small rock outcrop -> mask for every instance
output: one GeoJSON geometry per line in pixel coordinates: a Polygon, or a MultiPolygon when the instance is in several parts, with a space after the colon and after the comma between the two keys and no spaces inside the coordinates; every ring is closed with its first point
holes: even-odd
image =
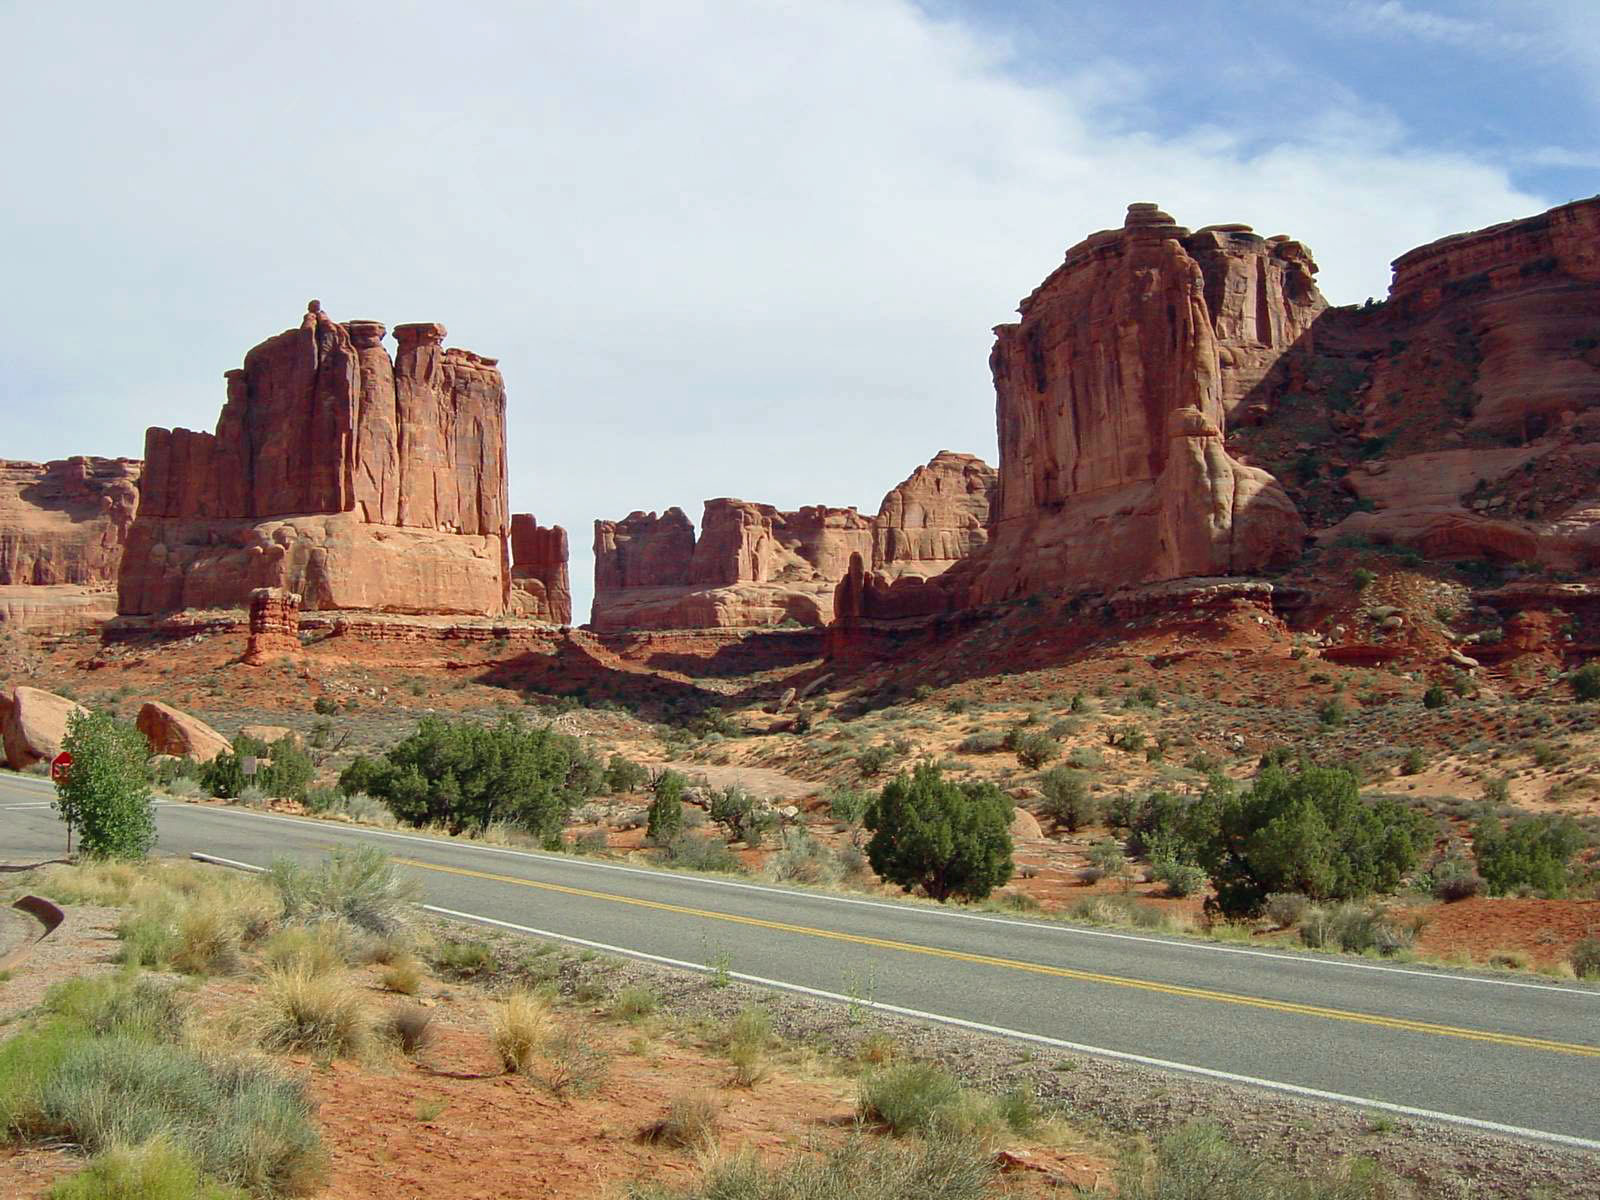
{"type": "Polygon", "coordinates": [[[278,588],[262,588],[253,590],[250,596],[249,630],[247,648],[242,660],[246,665],[260,665],[299,651],[299,615],[302,598],[297,594],[278,588]]]}
{"type": "Polygon", "coordinates": [[[83,706],[67,698],[35,688],[20,685],[0,691],[0,740],[3,744],[7,766],[20,771],[40,761],[50,761],[61,751],[70,716],[75,712],[84,712],[83,706]]]}
{"type": "Polygon", "coordinates": [[[569,556],[567,531],[560,526],[542,527],[531,514],[514,514],[511,521],[511,611],[517,615],[557,625],[571,625],[572,603],[568,561],[569,556]]]}
{"type": "Polygon", "coordinates": [[[44,463],[0,460],[0,586],[49,585],[106,586],[115,584],[128,532],[139,507],[139,460],[76,457],[44,463]]]}
{"type": "Polygon", "coordinates": [[[142,706],[136,719],[136,727],[145,738],[152,754],[191,758],[198,762],[208,762],[219,754],[230,751],[232,746],[223,736],[203,721],[163,703],[150,701],[142,706]]]}
{"type": "Polygon", "coordinates": [[[398,351],[392,359],[382,344],[386,327],[375,321],[334,322],[314,300],[299,327],[269,339],[247,353],[242,368],[227,373],[227,398],[214,433],[153,428],[147,432],[140,509],[129,531],[119,582],[119,612],[135,616],[176,610],[243,607],[256,588],[273,587],[300,594],[307,609],[371,609],[391,612],[499,615],[506,610],[508,587],[504,385],[494,360],[443,346],[444,326],[430,323],[397,326],[398,351]]]}
{"type": "Polygon", "coordinates": [[[903,576],[932,577],[973,556],[987,544],[998,475],[995,470],[974,455],[942,451],[886,495],[873,522],[872,570],[895,579],[903,576]]]}

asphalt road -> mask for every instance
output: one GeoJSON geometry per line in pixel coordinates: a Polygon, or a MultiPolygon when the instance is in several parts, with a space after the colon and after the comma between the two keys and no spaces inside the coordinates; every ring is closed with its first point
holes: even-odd
{"type": "MultiPolygon", "coordinates": [[[[621,952],[704,968],[719,961],[737,978],[858,1001],[1056,1046],[1600,1150],[1600,990],[1583,985],[1520,980],[1186,941],[666,873],[566,856],[520,852],[232,809],[177,804],[158,807],[160,851],[265,866],[278,854],[312,860],[334,847],[368,841],[387,848],[422,885],[427,902],[439,911],[621,952]]],[[[46,781],[0,775],[0,859],[57,857],[64,848],[64,830],[47,806],[51,791],[46,781]]]]}

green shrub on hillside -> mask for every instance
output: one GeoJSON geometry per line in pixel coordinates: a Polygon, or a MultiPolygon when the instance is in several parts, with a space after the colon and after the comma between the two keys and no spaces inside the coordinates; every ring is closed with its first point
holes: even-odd
{"type": "Polygon", "coordinates": [[[1058,766],[1045,773],[1040,782],[1044,798],[1040,811],[1062,828],[1072,832],[1093,822],[1098,816],[1098,804],[1091,792],[1083,775],[1068,768],[1058,766]]]}
{"type": "Polygon", "coordinates": [[[687,782],[681,774],[670,769],[658,773],[651,783],[653,798],[647,810],[647,838],[656,845],[666,845],[680,834],[684,827],[683,797],[687,782]]]}
{"type": "Polygon", "coordinates": [[[938,765],[925,763],[887,783],[866,814],[865,825],[873,834],[867,845],[868,860],[879,876],[909,891],[920,886],[929,896],[942,902],[954,894],[979,900],[1010,879],[1012,873],[1011,804],[993,783],[956,783],[945,780],[938,765]]]}
{"type": "Polygon", "coordinates": [[[1491,894],[1502,895],[1526,890],[1548,897],[1563,897],[1568,890],[1572,858],[1587,844],[1582,830],[1570,816],[1544,816],[1518,818],[1506,826],[1493,816],[1485,816],[1474,828],[1474,852],[1480,873],[1491,894]]]}
{"type": "Polygon", "coordinates": [[[1306,766],[1291,774],[1277,767],[1267,767],[1244,793],[1215,779],[1204,802],[1211,831],[1199,846],[1198,859],[1216,885],[1215,907],[1230,917],[1259,914],[1269,893],[1298,892],[1318,900],[1353,898],[1391,889],[1412,869],[1429,839],[1419,816],[1412,809],[1391,800],[1363,801],[1354,774],[1345,769],[1306,766]]]}
{"type": "Polygon", "coordinates": [[[340,790],[347,794],[366,793],[381,799],[397,818],[416,826],[441,824],[453,833],[480,832],[498,821],[524,829],[547,841],[556,839],[570,809],[600,788],[603,769],[576,738],[544,728],[527,728],[513,715],[489,727],[469,721],[451,722],[432,715],[423,718],[416,731],[377,760],[358,758],[340,775],[340,790]]]}

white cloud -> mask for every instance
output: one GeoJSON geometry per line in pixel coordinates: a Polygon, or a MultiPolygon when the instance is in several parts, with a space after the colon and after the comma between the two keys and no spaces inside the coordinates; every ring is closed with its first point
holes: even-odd
{"type": "Polygon", "coordinates": [[[1143,96],[1137,72],[1096,46],[1063,47],[1064,81],[1022,80],[1004,43],[896,0],[684,1],[636,6],[285,6],[269,26],[236,5],[38,6],[0,18],[11,57],[0,100],[17,119],[0,128],[0,151],[18,181],[0,200],[9,255],[0,399],[9,456],[140,452],[145,424],[212,425],[222,398],[221,373],[318,295],[336,317],[445,321],[455,343],[499,357],[511,391],[512,506],[567,525],[575,542],[574,580],[587,596],[591,520],[729,494],[781,504],[856,503],[873,510],[884,491],[941,447],[994,454],[988,334],[1083,235],[1119,222],[1128,201],[1156,200],[1188,225],[1237,220],[1304,239],[1322,261],[1324,289],[1338,302],[1383,294],[1389,259],[1422,241],[1542,208],[1494,166],[1409,145],[1395,122],[1334,97],[1312,123],[1303,96],[1249,128],[1213,127],[1174,137],[1128,125],[1126,100],[1143,96]]]}

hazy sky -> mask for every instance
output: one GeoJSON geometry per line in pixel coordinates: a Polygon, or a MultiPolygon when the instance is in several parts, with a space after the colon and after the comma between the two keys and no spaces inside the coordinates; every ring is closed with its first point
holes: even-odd
{"type": "Polygon", "coordinates": [[[454,343],[499,358],[508,385],[512,508],[569,528],[579,620],[588,614],[592,520],[730,495],[780,504],[853,504],[874,512],[884,492],[943,447],[995,457],[989,333],[1083,235],[1118,224],[1129,201],[1156,200],[1185,225],[1243,221],[1308,242],[1335,303],[1384,294],[1390,259],[1418,243],[1600,192],[1600,3],[1595,0],[1326,0],[1146,0],[1138,6],[1069,0],[761,0],[486,4],[0,3],[4,272],[0,458],[140,454],[147,424],[213,428],[227,371],[252,344],[295,323],[314,296],[338,319],[440,320],[454,343]]]}

